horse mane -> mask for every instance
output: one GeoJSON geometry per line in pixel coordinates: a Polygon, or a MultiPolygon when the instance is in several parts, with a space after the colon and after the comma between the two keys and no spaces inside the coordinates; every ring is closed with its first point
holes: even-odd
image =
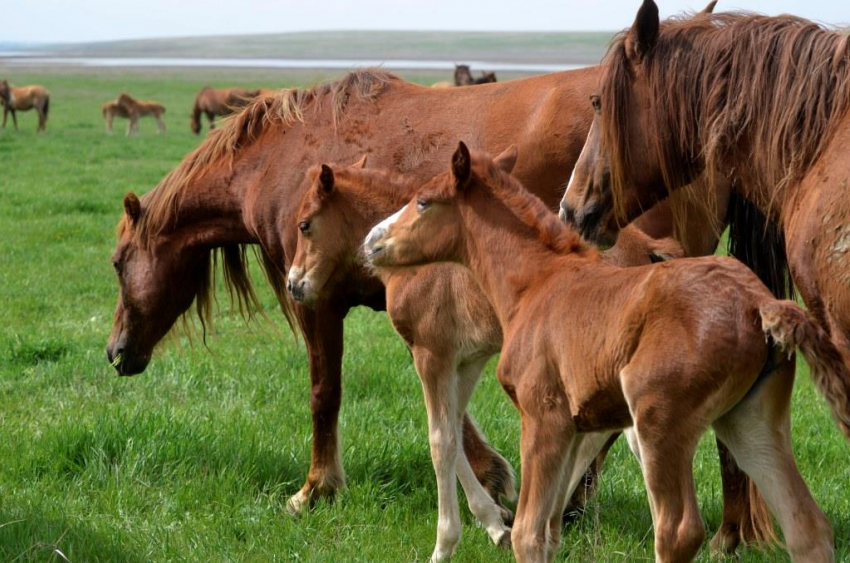
{"type": "Polygon", "coordinates": [[[333,122],[335,127],[342,118],[349,102],[352,98],[359,101],[374,101],[382,94],[387,84],[400,80],[397,76],[377,69],[364,69],[349,73],[339,80],[319,85],[308,90],[292,89],[282,89],[271,95],[258,97],[238,112],[224,120],[223,125],[210,132],[206,139],[163,179],[159,185],[145,196],[146,207],[137,224],[137,234],[143,240],[150,240],[151,236],[163,231],[176,220],[181,196],[189,184],[216,164],[222,164],[231,169],[234,161],[241,150],[251,145],[263,131],[274,125],[290,125],[295,122],[304,122],[304,112],[311,106],[320,111],[324,102],[330,102],[333,122]]]}
{"type": "MultiPolygon", "coordinates": [[[[818,159],[850,104],[850,37],[801,18],[789,16],[772,17],[736,12],[669,19],[661,23],[657,42],[641,61],[642,71],[646,75],[652,102],[648,117],[655,132],[653,149],[668,187],[690,183],[703,166],[712,184],[720,170],[728,170],[731,156],[747,162],[762,192],[773,191],[769,206],[818,159]]],[[[612,190],[618,217],[625,218],[626,175],[636,157],[628,147],[629,99],[633,71],[626,57],[626,31],[614,39],[605,60],[602,79],[603,142],[609,152],[612,190]]]]}
{"type": "Polygon", "coordinates": [[[491,158],[477,151],[471,151],[473,173],[478,177],[492,194],[497,199],[524,224],[532,229],[541,243],[554,252],[561,254],[566,254],[575,252],[582,253],[590,249],[573,229],[560,221],[539,198],[530,192],[513,176],[497,167],[491,158]]]}

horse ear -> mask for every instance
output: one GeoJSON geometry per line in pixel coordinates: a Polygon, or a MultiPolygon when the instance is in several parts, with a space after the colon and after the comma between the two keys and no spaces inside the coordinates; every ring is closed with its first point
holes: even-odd
{"type": "Polygon", "coordinates": [[[471,175],[471,159],[469,150],[465,144],[461,141],[452,158],[452,173],[455,180],[455,183],[458,188],[465,187],[469,180],[471,175]]]}
{"type": "Polygon", "coordinates": [[[333,170],[326,164],[322,164],[319,179],[319,191],[321,195],[329,195],[333,190],[335,180],[333,170]]]}
{"type": "Polygon", "coordinates": [[[518,156],[518,150],[516,145],[512,144],[500,154],[494,158],[493,162],[498,168],[507,173],[511,173],[515,166],[518,156]]]}
{"type": "Polygon", "coordinates": [[[351,165],[351,168],[360,169],[364,169],[366,165],[367,159],[367,154],[364,154],[358,161],[351,165]]]}
{"type": "Polygon", "coordinates": [[[701,14],[712,14],[716,6],[717,2],[717,0],[712,0],[703,10],[698,13],[701,14]]]}
{"type": "Polygon", "coordinates": [[[125,212],[133,224],[137,222],[140,216],[141,210],[141,206],[140,201],[136,195],[131,191],[126,194],[123,200],[123,203],[125,212]]]}
{"type": "Polygon", "coordinates": [[[625,44],[627,57],[635,63],[640,63],[655,44],[658,36],[660,23],[658,7],[653,0],[645,0],[638,11],[634,22],[627,35],[625,44]]]}

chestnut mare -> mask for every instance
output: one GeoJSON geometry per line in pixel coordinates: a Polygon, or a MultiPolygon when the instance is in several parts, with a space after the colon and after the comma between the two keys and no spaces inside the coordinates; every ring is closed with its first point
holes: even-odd
{"type": "MultiPolygon", "coordinates": [[[[451,556],[460,540],[461,528],[456,486],[456,475],[464,489],[471,510],[496,544],[507,545],[510,537],[503,511],[479,484],[459,444],[463,436],[462,420],[469,400],[486,363],[501,348],[502,336],[498,319],[468,269],[448,264],[439,264],[416,269],[380,270],[380,278],[386,288],[387,312],[396,330],[410,348],[423,388],[428,415],[431,452],[438,485],[439,515],[436,546],[431,559],[437,562],[451,556]]],[[[309,304],[324,298],[324,293],[351,269],[364,267],[359,244],[372,226],[387,217],[410,199],[419,183],[408,177],[383,171],[362,169],[366,158],[356,165],[345,167],[324,165],[313,168],[306,174],[311,187],[305,191],[296,216],[300,232],[295,256],[289,271],[287,286],[295,300],[309,304]]],[[[625,265],[649,264],[653,255],[663,258],[681,257],[681,248],[671,239],[655,241],[630,225],[612,249],[603,254],[609,262],[625,265]]]]}
{"type": "Polygon", "coordinates": [[[794,302],[776,299],[754,273],[736,259],[706,256],[626,269],[607,264],[506,171],[512,170],[517,151],[507,150],[495,161],[460,144],[451,161],[451,169],[423,185],[405,207],[370,231],[363,248],[374,267],[408,267],[437,262],[456,262],[469,267],[493,306],[505,334],[497,377],[521,414],[521,490],[511,541],[518,561],[552,561],[558,548],[564,501],[583,476],[588,464],[613,433],[625,428],[644,475],[653,519],[656,561],[686,561],[695,558],[705,534],[695,494],[692,469],[693,457],[699,438],[711,425],[759,488],[779,522],[793,561],[832,561],[834,552],[831,527],[813,500],[795,464],[790,443],[790,400],[796,364],[788,353],[798,346],[812,367],[812,377],[839,418],[850,416],[842,389],[850,376],[826,333],[794,302]]]}
{"type": "Polygon", "coordinates": [[[215,127],[214,119],[218,116],[227,116],[249,104],[255,98],[268,92],[261,90],[249,90],[242,88],[235,88],[216,89],[209,87],[205,87],[196,95],[191,116],[190,128],[194,134],[199,135],[202,128],[201,119],[202,114],[206,115],[211,130],[215,127]]]}
{"type": "MultiPolygon", "coordinates": [[[[737,200],[750,207],[750,212],[731,214],[732,232],[748,264],[763,277],[774,277],[779,289],[789,290],[783,277],[788,271],[813,317],[832,340],[846,364],[850,366],[850,272],[846,259],[850,241],[850,199],[847,195],[848,151],[850,140],[850,43],[845,33],[831,31],[809,21],[790,16],[770,17],[745,14],[719,14],[691,20],[660,20],[653,0],[645,0],[632,27],[614,41],[606,61],[596,104],[598,133],[595,142],[587,144],[564,202],[580,231],[594,240],[609,238],[642,209],[703,174],[732,185],[737,200]]],[[[850,384],[837,388],[845,403],[850,405],[850,384]]],[[[845,434],[850,430],[850,417],[837,420],[845,434]]]]}
{"type": "MultiPolygon", "coordinates": [[[[372,165],[424,181],[439,172],[439,158],[448,158],[459,136],[471,137],[480,148],[496,152],[515,141],[525,153],[515,175],[535,186],[544,201],[555,209],[562,187],[581,151],[593,114],[584,102],[598,82],[598,69],[590,68],[468,88],[437,90],[411,84],[383,71],[364,70],[346,75],[342,80],[307,90],[284,90],[259,98],[215,131],[152,191],[140,199],[128,193],[113,261],[118,272],[120,292],[106,354],[119,373],[128,375],[143,372],[155,346],[194,302],[204,324],[211,322],[214,256],[221,256],[225,282],[245,312],[257,306],[246,268],[246,247],[253,246],[261,256],[264,269],[288,319],[295,319],[306,342],[310,367],[313,434],[310,470],[302,490],[290,499],[289,508],[298,512],[314,498],[331,495],[345,483],[336,424],[340,405],[343,319],[354,305],[385,308],[384,287],[376,276],[365,270],[353,267],[312,307],[289,303],[284,287],[285,275],[294,257],[299,231],[294,217],[305,190],[304,175],[312,162],[352,163],[367,154],[372,165]]],[[[492,496],[511,495],[511,469],[465,421],[463,447],[476,475],[492,496]]],[[[729,464],[724,462],[724,497],[733,511],[723,516],[735,537],[750,517],[745,485],[727,475],[729,464]]],[[[670,236],[669,211],[662,206],[642,219],[638,226],[655,237],[670,236]]],[[[705,216],[696,222],[712,224],[705,216]]]]}

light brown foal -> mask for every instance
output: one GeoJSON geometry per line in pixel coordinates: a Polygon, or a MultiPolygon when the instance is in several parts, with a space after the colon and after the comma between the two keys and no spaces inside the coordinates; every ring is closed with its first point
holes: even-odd
{"type": "Polygon", "coordinates": [[[712,256],[623,269],[606,263],[508,174],[517,155],[509,149],[494,161],[481,154],[472,155],[461,142],[449,170],[424,185],[404,208],[371,230],[363,249],[374,267],[409,267],[435,262],[457,262],[468,266],[496,311],[505,336],[497,376],[521,414],[522,483],[511,543],[518,561],[551,561],[560,541],[560,520],[564,502],[592,459],[613,433],[625,428],[643,471],[653,517],[656,561],[687,561],[695,557],[705,536],[695,494],[692,467],[693,457],[699,438],[711,425],[746,473],[754,480],[780,524],[793,561],[832,561],[834,552],[831,527],[813,499],[797,468],[791,451],[789,412],[795,365],[788,354],[798,346],[811,366],[812,376],[835,412],[844,407],[833,391],[836,378],[846,377],[845,368],[827,335],[794,302],[777,300],[751,271],[734,259],[712,256]]]}
{"type": "MultiPolygon", "coordinates": [[[[515,495],[513,482],[503,491],[486,492],[475,476],[463,448],[458,447],[465,433],[476,429],[462,424],[469,400],[486,363],[502,346],[502,333],[498,318],[468,269],[452,264],[434,264],[415,269],[381,269],[380,274],[386,289],[387,311],[394,327],[410,348],[423,388],[428,416],[431,455],[437,480],[439,512],[436,543],[431,561],[443,560],[451,556],[459,543],[462,532],[455,479],[460,481],[472,512],[497,545],[509,546],[510,536],[505,511],[492,500],[499,494],[515,495]]],[[[379,170],[363,169],[365,158],[356,165],[313,167],[306,176],[310,185],[301,201],[297,217],[300,233],[294,259],[289,271],[287,286],[295,299],[303,303],[312,303],[329,295],[336,280],[349,277],[348,269],[365,267],[360,243],[373,225],[387,217],[410,199],[418,184],[411,178],[379,170]]],[[[617,245],[602,255],[612,262],[623,265],[649,264],[652,254],[661,257],[679,257],[682,251],[672,239],[653,240],[633,226],[620,235],[617,245]]]]}
{"type": "Polygon", "coordinates": [[[18,128],[16,111],[26,111],[34,109],[38,115],[38,123],[37,132],[45,131],[49,109],[49,93],[43,86],[35,85],[16,87],[10,85],[7,80],[3,78],[0,82],[0,103],[3,107],[3,114],[2,129],[6,127],[7,116],[10,112],[16,132],[18,128]]]}

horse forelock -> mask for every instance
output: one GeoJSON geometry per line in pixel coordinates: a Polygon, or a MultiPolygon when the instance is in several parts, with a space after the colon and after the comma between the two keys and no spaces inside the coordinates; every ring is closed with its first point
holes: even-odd
{"type": "Polygon", "coordinates": [[[511,211],[522,223],[531,228],[540,242],[553,251],[563,254],[574,252],[581,252],[588,249],[577,233],[558,219],[539,198],[530,192],[512,175],[498,168],[490,158],[482,153],[472,151],[473,172],[497,199],[511,211]]]}
{"type": "MultiPolygon", "coordinates": [[[[817,160],[850,105],[850,49],[846,35],[794,16],[770,17],[739,12],[670,19],[662,22],[657,42],[642,60],[640,72],[646,80],[651,103],[643,126],[653,130],[655,159],[660,163],[663,180],[670,186],[680,185],[704,169],[711,184],[718,173],[731,169],[733,162],[747,163],[748,172],[761,183],[757,188],[773,202],[817,160]]],[[[603,144],[608,150],[613,194],[618,217],[625,218],[627,176],[635,156],[628,150],[630,86],[636,75],[626,57],[626,32],[614,39],[605,60],[602,81],[603,114],[602,129],[603,144]]]]}

